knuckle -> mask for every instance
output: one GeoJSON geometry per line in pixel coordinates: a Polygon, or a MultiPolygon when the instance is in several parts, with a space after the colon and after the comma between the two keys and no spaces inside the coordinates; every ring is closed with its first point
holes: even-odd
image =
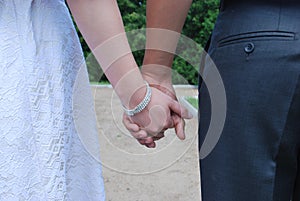
{"type": "MultiPolygon", "coordinates": [[[[163,128],[168,128],[172,126],[171,123],[172,122],[165,121],[163,125],[163,128]]],[[[162,130],[162,129],[161,128],[161,130],[162,130]]]]}

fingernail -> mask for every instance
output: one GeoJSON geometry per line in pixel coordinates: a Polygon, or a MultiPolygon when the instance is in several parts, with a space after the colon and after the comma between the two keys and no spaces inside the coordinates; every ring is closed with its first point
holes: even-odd
{"type": "Polygon", "coordinates": [[[143,134],[139,134],[138,137],[139,139],[143,139],[147,137],[147,135],[143,134]]]}
{"type": "Polygon", "coordinates": [[[148,148],[154,148],[155,147],[155,143],[153,142],[147,144],[148,146],[148,148]]]}
{"type": "Polygon", "coordinates": [[[185,140],[185,134],[184,132],[184,136],[182,136],[181,140],[185,140]]]}

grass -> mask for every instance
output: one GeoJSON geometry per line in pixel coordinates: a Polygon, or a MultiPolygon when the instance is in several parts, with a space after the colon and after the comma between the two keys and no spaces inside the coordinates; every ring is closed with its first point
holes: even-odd
{"type": "Polygon", "coordinates": [[[111,84],[107,81],[93,82],[94,81],[90,82],[90,84],[99,85],[107,85],[111,84]]]}
{"type": "Polygon", "coordinates": [[[186,100],[196,109],[198,109],[198,98],[192,97],[186,97],[186,100]]]}

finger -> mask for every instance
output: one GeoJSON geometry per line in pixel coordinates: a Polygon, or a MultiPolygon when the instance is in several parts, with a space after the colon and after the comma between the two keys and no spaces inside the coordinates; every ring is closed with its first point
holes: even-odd
{"type": "Polygon", "coordinates": [[[175,124],[174,126],[174,122],[172,118],[171,117],[173,112],[171,112],[171,115],[169,119],[168,117],[167,123],[164,128],[164,130],[162,130],[162,132],[170,128],[174,128],[175,124]]]}
{"type": "Polygon", "coordinates": [[[180,105],[178,101],[174,101],[174,100],[170,103],[169,104],[170,109],[182,118],[186,119],[190,119],[194,117],[189,113],[187,109],[180,105]]]}
{"type": "Polygon", "coordinates": [[[164,137],[165,137],[164,132],[162,132],[157,135],[157,136],[151,138],[155,141],[159,140],[164,137]]]}
{"type": "Polygon", "coordinates": [[[172,121],[170,113],[169,108],[165,107],[165,108],[159,105],[153,105],[149,110],[150,124],[148,124],[145,128],[149,136],[153,137],[157,135],[161,132],[173,125],[173,121],[172,121]]]}
{"type": "Polygon", "coordinates": [[[137,139],[138,142],[142,145],[146,146],[148,148],[155,148],[156,146],[156,142],[155,144],[154,140],[149,137],[148,138],[142,139],[137,139]]]}
{"type": "Polygon", "coordinates": [[[130,132],[133,137],[137,139],[144,139],[148,137],[148,135],[146,131],[141,129],[142,130],[140,130],[137,132],[130,132]]]}
{"type": "Polygon", "coordinates": [[[176,114],[175,113],[172,117],[175,125],[175,131],[177,136],[180,140],[184,140],[185,138],[185,133],[184,128],[185,130],[185,124],[184,119],[183,119],[179,116],[176,114]]]}
{"type": "Polygon", "coordinates": [[[138,142],[142,145],[146,145],[145,140],[146,139],[137,139],[138,142]]]}
{"type": "Polygon", "coordinates": [[[152,137],[148,137],[146,138],[145,139],[145,143],[148,144],[152,144],[154,141],[152,137]]]}
{"type": "Polygon", "coordinates": [[[149,137],[145,139],[145,143],[148,148],[155,148],[156,147],[156,143],[154,141],[152,137],[149,137]]]}
{"type": "Polygon", "coordinates": [[[123,121],[122,119],[123,124],[126,128],[128,131],[133,132],[138,132],[140,129],[138,125],[132,122],[131,121],[129,117],[124,113],[123,116],[123,121]]]}
{"type": "Polygon", "coordinates": [[[149,148],[155,148],[156,147],[156,143],[154,142],[152,143],[146,144],[145,146],[149,148]]]}

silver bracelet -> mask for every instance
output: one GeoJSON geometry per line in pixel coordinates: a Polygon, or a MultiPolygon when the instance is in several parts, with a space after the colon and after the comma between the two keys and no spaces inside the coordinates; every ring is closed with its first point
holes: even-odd
{"type": "Polygon", "coordinates": [[[139,113],[145,109],[149,103],[151,99],[152,92],[151,88],[147,82],[145,80],[147,90],[146,94],[144,98],[136,107],[132,109],[128,109],[123,106],[123,109],[126,115],[130,116],[134,116],[135,114],[139,113]]]}

